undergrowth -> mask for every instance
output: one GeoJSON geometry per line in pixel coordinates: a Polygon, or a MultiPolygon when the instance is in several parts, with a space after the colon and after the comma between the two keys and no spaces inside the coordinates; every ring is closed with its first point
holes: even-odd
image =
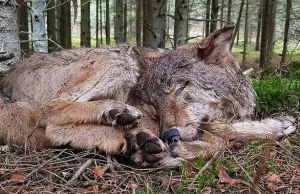
{"type": "Polygon", "coordinates": [[[300,110],[300,62],[293,62],[289,64],[289,71],[282,73],[274,71],[268,71],[264,72],[261,80],[253,80],[253,86],[255,90],[257,95],[256,108],[256,112],[261,115],[262,114],[266,114],[268,115],[276,112],[280,112],[294,110],[300,110]]]}

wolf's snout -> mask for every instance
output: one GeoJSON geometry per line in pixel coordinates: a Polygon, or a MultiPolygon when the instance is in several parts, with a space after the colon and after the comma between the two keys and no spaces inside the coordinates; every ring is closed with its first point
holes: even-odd
{"type": "Polygon", "coordinates": [[[168,143],[169,144],[173,143],[174,142],[180,141],[181,139],[181,137],[178,129],[175,128],[171,128],[169,129],[165,132],[163,133],[162,138],[163,141],[168,143]]]}

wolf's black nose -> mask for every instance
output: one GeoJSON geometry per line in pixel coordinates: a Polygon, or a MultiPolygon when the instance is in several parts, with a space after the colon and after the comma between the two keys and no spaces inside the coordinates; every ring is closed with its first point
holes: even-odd
{"type": "Polygon", "coordinates": [[[170,129],[163,133],[165,134],[162,135],[162,139],[163,141],[168,143],[168,144],[179,141],[181,138],[179,131],[175,128],[172,128],[170,129]]]}

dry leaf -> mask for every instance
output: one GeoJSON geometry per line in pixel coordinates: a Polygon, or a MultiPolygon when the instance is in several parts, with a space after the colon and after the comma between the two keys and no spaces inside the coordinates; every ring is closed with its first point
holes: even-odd
{"type": "Polygon", "coordinates": [[[291,193],[294,194],[299,194],[300,192],[299,188],[296,188],[292,190],[291,193]]]}
{"type": "Polygon", "coordinates": [[[98,194],[99,190],[99,186],[97,185],[91,185],[89,186],[85,189],[89,192],[93,192],[94,194],[98,194]]]}
{"type": "Polygon", "coordinates": [[[266,180],[268,181],[275,182],[282,182],[281,178],[280,177],[282,176],[272,173],[270,173],[267,178],[266,180]]]}
{"type": "Polygon", "coordinates": [[[96,177],[103,177],[103,176],[105,173],[101,166],[96,166],[94,170],[96,177]]]}
{"type": "Polygon", "coordinates": [[[5,174],[5,171],[1,170],[0,171],[0,176],[5,174]]]}
{"type": "Polygon", "coordinates": [[[10,174],[10,180],[19,181],[23,181],[25,177],[25,174],[26,173],[17,171],[10,174]]]}
{"type": "Polygon", "coordinates": [[[222,182],[230,184],[228,185],[233,185],[237,183],[241,183],[244,182],[240,179],[234,179],[229,176],[221,167],[216,167],[216,168],[218,172],[219,181],[222,182]]]}
{"type": "Polygon", "coordinates": [[[212,191],[211,187],[206,187],[201,190],[201,194],[210,194],[212,191]]]}
{"type": "Polygon", "coordinates": [[[297,166],[293,168],[292,171],[292,172],[296,174],[300,173],[300,166],[297,166]]]}
{"type": "Polygon", "coordinates": [[[187,168],[188,177],[189,176],[191,176],[194,172],[194,170],[192,166],[190,164],[187,168]]]}

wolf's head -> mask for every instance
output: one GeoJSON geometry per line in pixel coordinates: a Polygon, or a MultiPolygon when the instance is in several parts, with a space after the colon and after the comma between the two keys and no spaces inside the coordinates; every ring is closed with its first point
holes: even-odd
{"type": "Polygon", "coordinates": [[[155,54],[155,59],[150,62],[145,62],[143,69],[144,70],[134,91],[143,103],[146,111],[155,119],[159,122],[161,136],[167,140],[174,137],[179,137],[183,140],[189,141],[197,139],[203,122],[211,119],[222,118],[239,118],[248,116],[252,113],[254,106],[254,99],[255,95],[249,80],[241,71],[237,62],[231,54],[229,49],[232,36],[233,26],[227,26],[222,29],[213,33],[200,42],[183,46],[174,51],[166,51],[155,54]]]}

